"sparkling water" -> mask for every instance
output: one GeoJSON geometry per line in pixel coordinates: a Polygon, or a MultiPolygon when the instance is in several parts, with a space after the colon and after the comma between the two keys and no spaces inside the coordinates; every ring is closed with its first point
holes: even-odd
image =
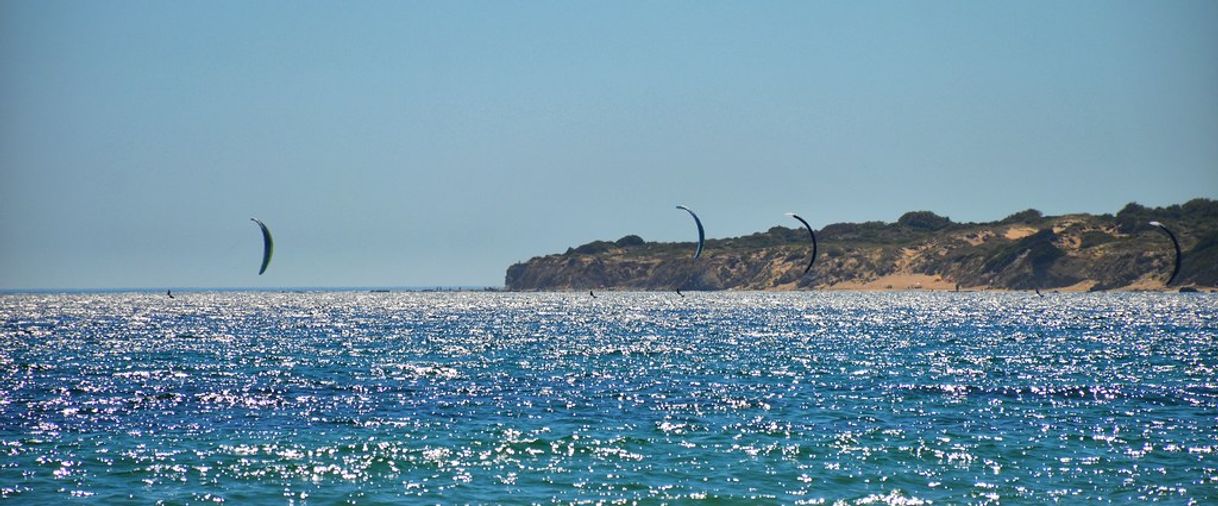
{"type": "Polygon", "coordinates": [[[1218,504],[1218,297],[1211,294],[842,293],[617,293],[586,294],[182,292],[174,298],[148,293],[0,295],[0,498],[19,503],[79,502],[290,504],[453,502],[757,502],[815,504],[1015,503],[1141,501],[1218,504]]]}

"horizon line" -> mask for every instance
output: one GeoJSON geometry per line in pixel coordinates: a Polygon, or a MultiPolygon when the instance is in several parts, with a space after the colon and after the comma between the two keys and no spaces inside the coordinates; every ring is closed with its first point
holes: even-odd
{"type": "Polygon", "coordinates": [[[503,290],[505,286],[479,285],[424,285],[402,286],[347,286],[293,286],[271,287],[141,287],[59,288],[0,288],[0,294],[31,294],[64,293],[162,293],[167,290],[177,290],[184,293],[195,292],[238,292],[242,291],[257,292],[312,291],[356,291],[379,290],[418,292],[429,291],[471,291],[492,289],[503,290]]]}

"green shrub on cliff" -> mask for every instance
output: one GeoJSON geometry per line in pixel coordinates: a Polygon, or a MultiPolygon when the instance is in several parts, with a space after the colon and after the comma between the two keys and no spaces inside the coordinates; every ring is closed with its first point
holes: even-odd
{"type": "Polygon", "coordinates": [[[951,219],[941,216],[929,211],[913,211],[906,213],[899,218],[897,224],[905,226],[914,229],[932,231],[944,229],[952,225],[951,219]]]}
{"type": "Polygon", "coordinates": [[[1036,224],[1043,221],[1043,214],[1038,210],[1030,208],[1026,210],[1014,213],[1008,216],[999,222],[1001,224],[1036,224]]]}
{"type": "Polygon", "coordinates": [[[627,235],[614,242],[616,246],[623,248],[646,245],[646,241],[637,235],[627,235]]]}
{"type": "Polygon", "coordinates": [[[1083,232],[1081,235],[1079,249],[1085,249],[1104,244],[1114,241],[1116,238],[1104,232],[1094,230],[1083,232]]]}
{"type": "Polygon", "coordinates": [[[615,244],[610,242],[597,240],[577,247],[572,250],[575,254],[589,255],[593,255],[606,252],[613,248],[615,244]]]}

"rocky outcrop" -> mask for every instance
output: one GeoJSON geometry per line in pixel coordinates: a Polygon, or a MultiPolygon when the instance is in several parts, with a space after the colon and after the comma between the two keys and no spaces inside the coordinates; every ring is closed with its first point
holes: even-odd
{"type": "Polygon", "coordinates": [[[708,240],[701,259],[690,260],[692,243],[652,243],[630,235],[616,241],[597,241],[510,266],[504,283],[509,290],[674,290],[918,289],[1035,289],[1048,290],[1163,289],[1175,258],[1170,241],[1147,222],[1155,219],[1170,225],[1179,237],[1186,257],[1180,274],[1170,289],[1186,286],[1218,287],[1218,202],[1199,198],[1185,204],[1158,208],[1129,204],[1114,216],[1080,214],[1048,217],[1035,210],[1022,211],[993,223],[958,223],[926,211],[909,212],[894,223],[873,222],[831,224],[818,231],[820,254],[812,271],[803,276],[810,249],[805,231],[781,227],[742,237],[708,240]]]}

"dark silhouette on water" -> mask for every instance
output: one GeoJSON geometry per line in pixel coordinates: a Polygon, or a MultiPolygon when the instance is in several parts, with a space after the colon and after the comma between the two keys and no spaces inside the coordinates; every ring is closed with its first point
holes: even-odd
{"type": "Polygon", "coordinates": [[[171,290],[167,290],[166,295],[167,293],[168,298],[173,299],[175,298],[172,293],[171,290]]]}
{"type": "Polygon", "coordinates": [[[597,298],[597,297],[594,292],[590,290],[589,293],[590,294],[592,298],[597,298]]]}

